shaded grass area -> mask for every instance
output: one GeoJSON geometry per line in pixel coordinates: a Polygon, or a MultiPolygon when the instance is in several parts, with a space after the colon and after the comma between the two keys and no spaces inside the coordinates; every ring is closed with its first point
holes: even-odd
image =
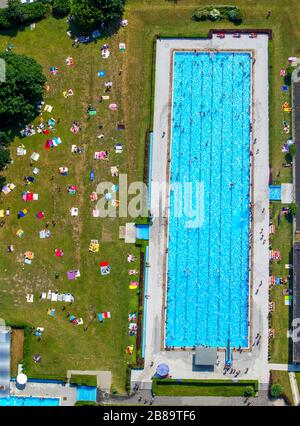
{"type": "Polygon", "coordinates": [[[292,392],[289,378],[288,373],[287,371],[278,371],[272,370],[270,371],[271,379],[271,383],[274,384],[279,384],[283,387],[284,391],[283,397],[288,404],[293,405],[293,396],[292,392]]]}
{"type": "Polygon", "coordinates": [[[292,238],[292,218],[289,216],[284,216],[279,220],[282,205],[279,203],[271,203],[271,214],[273,222],[276,227],[275,235],[271,237],[271,245],[274,250],[280,249],[281,255],[281,261],[272,261],[271,266],[272,275],[283,277],[290,275],[289,285],[275,285],[270,288],[270,300],[275,302],[275,310],[271,317],[270,325],[275,331],[275,337],[270,340],[270,346],[271,362],[282,363],[286,363],[291,362],[292,354],[292,341],[287,336],[287,332],[290,327],[292,319],[292,306],[285,305],[283,291],[288,289],[292,289],[292,271],[285,269],[285,264],[292,264],[292,248],[291,244],[292,238]]]}
{"type": "Polygon", "coordinates": [[[152,390],[155,395],[160,396],[222,396],[226,397],[239,396],[245,396],[246,387],[252,387],[255,395],[258,390],[258,381],[251,381],[243,380],[236,382],[229,380],[181,380],[161,379],[163,380],[155,379],[154,378],[152,390]]]}

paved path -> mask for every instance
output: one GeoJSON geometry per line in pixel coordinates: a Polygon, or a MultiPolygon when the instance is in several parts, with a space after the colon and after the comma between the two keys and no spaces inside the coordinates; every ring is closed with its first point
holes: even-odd
{"type": "Polygon", "coordinates": [[[292,372],[300,372],[300,365],[294,364],[283,364],[269,363],[269,370],[287,371],[292,372]]]}
{"type": "Polygon", "coordinates": [[[28,382],[23,390],[18,389],[16,386],[16,382],[12,381],[10,385],[10,396],[18,396],[50,398],[60,398],[60,402],[62,406],[74,406],[77,400],[77,388],[71,386],[67,384],[65,385],[52,383],[48,383],[28,382]]]}
{"type": "Polygon", "coordinates": [[[134,394],[128,398],[123,398],[121,397],[106,399],[103,404],[117,404],[135,406],[135,405],[150,406],[148,405],[157,406],[229,406],[247,406],[249,402],[253,406],[270,406],[274,405],[274,402],[268,398],[268,392],[264,391],[258,392],[258,397],[247,399],[243,397],[167,397],[157,396],[152,398],[151,392],[143,390],[134,394]]]}
{"type": "Polygon", "coordinates": [[[300,401],[299,397],[299,393],[298,386],[295,373],[293,372],[289,372],[289,378],[292,392],[293,396],[294,404],[296,406],[298,406],[300,401]]]}

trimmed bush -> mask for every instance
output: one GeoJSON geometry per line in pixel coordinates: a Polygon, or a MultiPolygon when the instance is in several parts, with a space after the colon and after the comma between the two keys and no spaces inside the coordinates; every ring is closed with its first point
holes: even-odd
{"type": "Polygon", "coordinates": [[[243,20],[242,14],[240,10],[236,8],[228,12],[228,17],[229,21],[233,22],[234,24],[238,25],[242,23],[242,18],[243,20]]]}
{"type": "Polygon", "coordinates": [[[72,375],[70,379],[70,383],[79,386],[88,386],[97,387],[97,380],[96,376],[90,375],[72,375]]]}
{"type": "Polygon", "coordinates": [[[281,384],[277,383],[276,385],[276,383],[271,386],[271,396],[274,398],[280,398],[278,397],[282,396],[284,390],[281,384]]]}
{"type": "Polygon", "coordinates": [[[53,3],[53,15],[55,16],[64,17],[70,13],[71,7],[70,0],[54,0],[53,3]]]}
{"type": "Polygon", "coordinates": [[[254,388],[251,386],[247,386],[245,390],[245,397],[246,395],[248,397],[253,396],[254,392],[254,388]]]}
{"type": "Polygon", "coordinates": [[[98,404],[96,402],[90,401],[77,401],[75,404],[75,406],[97,406],[98,404]]]}

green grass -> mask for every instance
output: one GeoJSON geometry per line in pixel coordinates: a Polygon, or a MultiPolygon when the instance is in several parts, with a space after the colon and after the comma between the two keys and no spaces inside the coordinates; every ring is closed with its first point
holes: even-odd
{"type": "Polygon", "coordinates": [[[283,396],[287,403],[288,403],[293,406],[293,396],[290,383],[289,376],[287,371],[276,371],[272,370],[270,372],[272,384],[281,384],[284,390],[284,392],[283,396]]]}
{"type": "MultiPolygon", "coordinates": [[[[22,140],[28,151],[27,157],[17,158],[15,152],[20,142],[17,138],[11,148],[14,164],[7,170],[7,180],[15,183],[17,187],[14,193],[1,198],[4,207],[10,207],[12,213],[1,230],[0,245],[2,254],[0,261],[1,295],[0,307],[1,315],[6,321],[19,322],[46,328],[40,342],[32,334],[29,338],[29,348],[27,372],[30,377],[38,377],[42,375],[65,377],[68,369],[112,370],[114,387],[123,393],[127,362],[135,362],[135,356],[125,356],[125,347],[135,340],[128,335],[128,313],[137,309],[137,293],[128,289],[129,282],[127,256],[128,250],[139,256],[139,248],[125,246],[118,238],[119,226],[125,223],[127,219],[94,219],[91,214],[93,205],[89,200],[89,195],[97,186],[89,181],[89,171],[94,168],[97,182],[108,180],[117,183],[116,179],[111,178],[108,166],[118,164],[121,172],[128,172],[128,182],[141,178],[143,165],[143,150],[139,142],[130,146],[125,142],[129,139],[126,129],[123,134],[116,130],[117,123],[126,119],[121,99],[122,79],[117,75],[127,54],[118,53],[118,44],[124,37],[118,34],[110,42],[113,59],[108,62],[101,60],[99,44],[72,48],[71,41],[66,34],[67,26],[65,21],[51,18],[37,24],[34,31],[26,30],[18,33],[13,39],[16,53],[25,53],[35,58],[43,65],[51,90],[45,95],[45,102],[54,106],[51,114],[44,114],[45,119],[53,116],[60,119],[56,134],[62,138],[62,145],[50,152],[43,148],[46,139],[46,135],[38,135],[22,140]],[[25,189],[22,183],[23,176],[31,174],[29,157],[34,150],[42,154],[38,166],[41,172],[30,189],[39,194],[39,202],[26,205],[29,212],[25,219],[17,220],[17,211],[26,204],[21,199],[21,192],[25,189]],[[108,110],[108,104],[98,104],[99,95],[103,93],[104,80],[98,78],[97,71],[103,68],[115,84],[110,98],[120,104],[119,112],[113,113],[108,110]],[[49,289],[70,292],[75,295],[75,303],[62,312],[63,303],[51,303],[39,300],[40,292],[49,289]],[[104,125],[105,140],[101,145],[110,152],[110,161],[95,164],[93,160],[93,152],[99,148],[97,127],[101,121],[104,125]],[[51,237],[47,240],[39,240],[39,231],[45,226],[45,221],[39,221],[34,217],[38,210],[45,210],[46,220],[58,222],[54,229],[50,223],[51,237]],[[125,143],[125,153],[118,157],[114,154],[112,137],[125,143]],[[99,261],[108,260],[111,266],[111,275],[100,277],[99,261]],[[84,319],[84,326],[75,326],[68,323],[67,311],[84,319]],[[35,255],[32,266],[22,264],[21,254],[30,249],[35,255]],[[82,277],[76,281],[67,281],[66,271],[79,267],[82,277]],[[89,239],[98,239],[100,243],[100,252],[96,254],[88,253],[89,239]],[[89,323],[98,311],[111,311],[111,318],[101,323],[96,319],[89,323]],[[97,107],[98,115],[87,121],[85,111],[89,102],[97,107]],[[79,120],[84,128],[79,134],[73,135],[69,130],[73,120],[79,120]],[[81,156],[71,155],[71,144],[85,145],[85,153],[81,156]],[[65,190],[68,184],[79,185],[78,196],[69,196],[65,190]],[[63,177],[58,174],[58,166],[69,166],[69,177],[63,177]],[[68,210],[73,206],[79,207],[79,218],[71,218],[68,210]],[[71,69],[65,65],[65,58],[70,55],[74,56],[75,66],[71,69]],[[62,91],[71,87],[75,94],[72,98],[64,99],[62,91]],[[33,292],[36,299],[33,304],[26,304],[26,294],[33,292]],[[22,239],[16,239],[15,233],[20,226],[26,233],[22,239]],[[6,250],[6,244],[14,243],[15,251],[10,257],[6,250]],[[58,76],[51,76],[48,69],[53,65],[59,68],[58,76]],[[55,258],[54,251],[58,247],[64,251],[64,258],[55,258]],[[35,364],[32,358],[36,352],[42,355],[42,363],[35,364]],[[49,306],[56,308],[55,318],[51,318],[46,314],[49,306]],[[55,280],[55,271],[61,275],[55,280]],[[89,324],[88,331],[84,332],[84,327],[89,324]]],[[[0,37],[2,49],[10,41],[9,37],[0,37]]],[[[134,266],[138,268],[138,261],[134,266]]]]}
{"type": "MultiPolygon", "coordinates": [[[[271,328],[275,328],[275,337],[270,340],[271,356],[271,362],[282,363],[286,363],[291,362],[292,351],[291,350],[291,339],[288,339],[287,334],[287,330],[290,328],[292,311],[291,306],[286,306],[284,303],[284,299],[283,290],[289,288],[288,285],[276,285],[271,287],[270,292],[270,300],[275,301],[275,311],[272,315],[271,322],[271,328]]],[[[273,222],[276,226],[276,230],[275,234],[272,238],[271,242],[273,249],[280,249],[282,258],[281,261],[271,263],[272,274],[276,276],[286,277],[290,273],[289,270],[285,269],[285,264],[292,263],[291,240],[292,242],[292,222],[290,217],[282,217],[282,218],[278,227],[278,218],[282,205],[277,203],[272,203],[271,207],[273,222]]]]}
{"type": "Polygon", "coordinates": [[[300,392],[300,374],[298,371],[296,374],[295,372],[298,388],[300,392]]]}
{"type": "Polygon", "coordinates": [[[182,380],[182,381],[167,379],[161,380],[154,380],[152,390],[155,395],[160,396],[222,396],[226,397],[239,396],[244,396],[247,387],[249,386],[253,387],[254,392],[256,393],[258,389],[258,383],[255,381],[250,381],[242,380],[235,383],[230,380],[182,380]]]}
{"type": "MultiPolygon", "coordinates": [[[[172,36],[206,36],[210,28],[234,28],[231,23],[192,22],[191,15],[195,8],[208,3],[202,0],[181,0],[177,3],[158,0],[128,0],[125,14],[130,25],[107,40],[111,49],[110,60],[104,61],[99,56],[99,43],[74,49],[66,34],[67,26],[64,20],[48,19],[37,24],[34,32],[28,29],[0,38],[1,49],[12,41],[16,52],[30,55],[43,65],[51,89],[44,100],[55,107],[51,115],[61,120],[57,132],[64,143],[49,153],[42,148],[46,138],[38,135],[21,141],[27,146],[28,154],[26,158],[16,158],[15,151],[20,142],[17,138],[12,146],[13,165],[7,170],[7,180],[18,185],[13,193],[1,198],[4,207],[10,206],[12,213],[1,230],[0,241],[0,310],[2,318],[14,322],[22,322],[34,326],[42,326],[46,329],[40,342],[31,335],[29,343],[28,371],[29,377],[50,376],[65,377],[68,369],[113,370],[113,387],[124,393],[127,363],[135,362],[135,357],[125,356],[125,348],[132,341],[127,332],[127,313],[137,309],[137,294],[128,290],[129,281],[126,254],[129,250],[139,255],[139,248],[130,248],[118,240],[119,225],[123,225],[127,219],[94,219],[91,215],[92,206],[88,196],[96,186],[89,181],[89,171],[94,167],[97,181],[111,179],[107,165],[119,165],[120,172],[127,173],[129,182],[143,179],[145,130],[153,125],[151,115],[153,77],[153,40],[156,34],[172,36]],[[93,320],[85,333],[82,327],[71,326],[61,308],[63,304],[38,301],[39,293],[49,289],[72,292],[77,300],[67,310],[83,318],[86,326],[96,311],[110,310],[112,318],[101,323],[93,320]],[[16,217],[17,211],[26,205],[21,201],[23,175],[30,175],[29,156],[35,149],[42,155],[38,165],[41,170],[32,189],[39,194],[39,201],[28,205],[29,215],[19,221],[16,217]],[[97,100],[103,92],[103,80],[97,77],[97,70],[104,68],[108,76],[114,83],[110,99],[119,103],[119,110],[114,113],[108,111],[106,103],[98,104],[97,100]],[[45,210],[47,220],[55,219],[57,223],[49,240],[40,240],[38,234],[43,225],[34,217],[37,210],[45,210]],[[100,145],[110,151],[110,161],[94,164],[93,153],[99,146],[97,124],[104,123],[105,140],[100,145]],[[107,259],[113,269],[108,277],[99,276],[98,263],[107,259]],[[66,280],[66,270],[79,267],[82,277],[73,283],[66,280]],[[31,266],[21,264],[21,254],[27,250],[34,250],[35,258],[31,266]],[[98,238],[100,242],[100,254],[88,253],[89,240],[98,238]],[[72,156],[70,150],[72,143],[85,146],[84,156],[72,156]],[[77,136],[69,131],[72,120],[80,120],[83,130],[77,136]],[[113,149],[114,139],[123,142],[125,147],[123,155],[115,156],[113,149]],[[89,103],[97,106],[97,116],[87,121],[85,111],[89,103]],[[80,192],[74,197],[66,195],[67,184],[77,184],[80,192]],[[66,178],[57,175],[58,166],[69,166],[70,175],[66,178]],[[68,211],[73,205],[79,207],[79,218],[71,219],[68,211]],[[65,58],[70,55],[75,58],[75,66],[72,70],[65,65],[65,58]],[[62,91],[72,87],[75,96],[67,100],[63,98],[62,91]],[[35,294],[35,304],[26,304],[25,297],[29,291],[35,294]],[[64,257],[60,259],[53,257],[56,246],[63,249],[64,257]],[[14,234],[20,226],[25,230],[24,239],[17,239],[14,234]],[[31,358],[36,352],[42,355],[42,364],[35,364],[31,358]],[[47,317],[48,306],[56,307],[55,318],[47,317]],[[127,52],[120,54],[118,49],[119,42],[126,42],[127,52]],[[58,76],[50,76],[49,66],[58,66],[58,76]],[[117,122],[125,122],[125,132],[116,132],[117,122]],[[15,244],[14,254],[6,253],[7,244],[15,244]],[[59,279],[54,279],[55,271],[60,273],[59,279]],[[124,72],[119,76],[120,67],[124,72]]],[[[283,118],[281,104],[290,97],[281,91],[282,80],[279,76],[279,70],[287,65],[287,56],[297,55],[300,23],[300,3],[296,0],[263,1],[247,0],[235,2],[243,11],[245,18],[240,28],[273,28],[274,37],[270,45],[270,153],[273,177],[284,182],[291,182],[291,170],[281,166],[285,160],[280,148],[287,136],[282,134],[281,123],[283,118]],[[266,21],[265,16],[269,8],[273,15],[266,21]]],[[[273,319],[277,337],[272,344],[272,360],[278,362],[287,361],[287,342],[284,336],[288,325],[288,311],[278,294],[278,301],[273,319]]],[[[276,235],[273,247],[287,254],[290,250],[291,232],[286,227],[276,235]]],[[[224,1],[213,1],[216,5],[224,1]]]]}
{"type": "Polygon", "coordinates": [[[96,376],[88,375],[72,375],[70,379],[70,383],[73,384],[75,384],[81,386],[89,386],[96,387],[97,385],[97,378],[96,376]]]}

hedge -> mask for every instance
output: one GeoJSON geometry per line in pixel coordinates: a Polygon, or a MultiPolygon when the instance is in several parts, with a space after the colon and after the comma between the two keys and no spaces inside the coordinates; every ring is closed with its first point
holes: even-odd
{"type": "MultiPolygon", "coordinates": [[[[228,391],[231,387],[237,391],[240,387],[241,392],[235,392],[232,395],[236,395],[240,393],[240,396],[244,396],[247,387],[252,386],[255,395],[258,390],[258,381],[241,380],[237,381],[229,380],[202,380],[184,379],[180,380],[172,379],[158,379],[154,378],[152,382],[152,393],[155,395],[169,395],[169,392],[164,393],[163,388],[167,390],[168,387],[179,388],[197,387],[199,390],[203,389],[203,395],[212,395],[214,394],[208,391],[214,389],[216,390],[215,394],[222,396],[231,396],[230,393],[222,392],[222,389],[228,391]]],[[[202,394],[197,392],[196,392],[196,396],[202,394]]]]}
{"type": "Polygon", "coordinates": [[[70,384],[72,384],[80,386],[88,386],[97,387],[97,380],[96,376],[90,375],[72,375],[70,379],[70,384]]]}
{"type": "Polygon", "coordinates": [[[89,401],[77,401],[75,404],[75,406],[97,406],[100,404],[95,403],[97,402],[89,401]]]}

